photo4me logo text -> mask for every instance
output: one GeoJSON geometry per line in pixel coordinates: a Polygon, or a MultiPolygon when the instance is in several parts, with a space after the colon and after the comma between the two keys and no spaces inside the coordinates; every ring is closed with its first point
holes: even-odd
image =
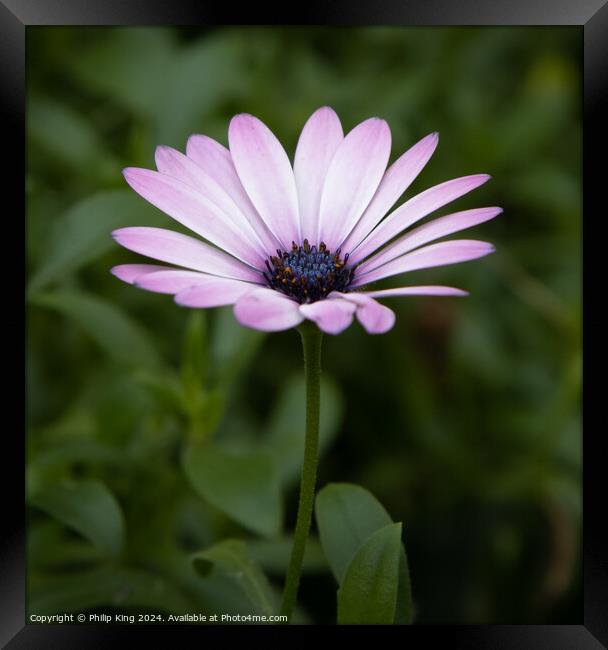
{"type": "Polygon", "coordinates": [[[165,623],[170,624],[187,623],[266,623],[287,622],[287,617],[278,615],[236,614],[214,614],[192,613],[179,615],[169,614],[170,615],[152,613],[140,614],[119,614],[95,613],[83,614],[63,613],[50,615],[32,614],[29,618],[29,622],[39,624],[85,624],[89,623],[96,624],[128,624],[165,623]]]}

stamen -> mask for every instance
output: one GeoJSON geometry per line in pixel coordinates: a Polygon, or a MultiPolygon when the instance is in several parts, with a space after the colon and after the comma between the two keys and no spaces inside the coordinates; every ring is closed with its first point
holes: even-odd
{"type": "Polygon", "coordinates": [[[313,302],[325,297],[332,291],[344,291],[349,285],[353,277],[354,269],[347,267],[348,253],[342,260],[340,248],[334,253],[328,250],[325,242],[320,242],[318,246],[309,244],[309,240],[305,239],[300,247],[293,241],[290,251],[276,250],[277,255],[270,256],[265,263],[268,273],[264,273],[268,286],[294,298],[300,303],[313,302]]]}

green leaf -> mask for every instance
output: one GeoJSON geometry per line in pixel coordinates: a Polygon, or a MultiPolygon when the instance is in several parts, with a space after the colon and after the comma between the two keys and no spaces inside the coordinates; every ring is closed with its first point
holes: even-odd
{"type": "Polygon", "coordinates": [[[32,571],[40,570],[45,571],[81,570],[85,567],[97,566],[108,559],[107,554],[84,539],[74,537],[73,533],[67,529],[54,519],[45,518],[45,520],[29,523],[27,533],[27,547],[28,569],[32,571]]]}
{"type": "Polygon", "coordinates": [[[225,409],[225,395],[221,388],[209,391],[201,391],[200,395],[196,401],[184,399],[183,409],[190,417],[190,433],[192,436],[192,441],[204,441],[216,430],[224,415],[225,409]]]}
{"type": "Polygon", "coordinates": [[[194,130],[208,124],[209,119],[205,120],[212,110],[230,100],[248,82],[248,76],[243,74],[242,49],[239,38],[228,39],[224,36],[209,35],[203,40],[185,45],[178,44],[173,33],[157,28],[140,28],[135,34],[124,33],[120,30],[110,31],[105,39],[94,43],[69,62],[68,67],[77,76],[79,83],[104,96],[109,97],[155,126],[155,140],[173,146],[181,146],[185,138],[194,130]],[[150,69],[156,70],[154,75],[149,74],[150,69]],[[193,83],[193,79],[199,79],[201,83],[193,83]]]}
{"type": "Polygon", "coordinates": [[[361,546],[375,531],[392,523],[392,520],[384,508],[371,493],[357,485],[342,483],[331,483],[317,493],[315,513],[322,546],[336,580],[341,584],[348,566],[361,546]]]}
{"type": "Polygon", "coordinates": [[[248,75],[244,74],[242,44],[238,38],[231,39],[219,34],[209,34],[206,38],[177,50],[169,75],[164,80],[163,101],[155,103],[158,128],[158,140],[169,145],[179,146],[193,130],[193,125],[202,125],[218,114],[213,110],[234,98],[235,94],[240,93],[249,80],[248,75]],[[192,84],[193,78],[202,79],[204,83],[192,84]]]}
{"type": "Polygon", "coordinates": [[[141,386],[152,395],[155,400],[167,410],[183,413],[184,409],[184,398],[181,383],[177,374],[173,369],[164,368],[157,370],[137,370],[133,375],[133,379],[141,386]]]}
{"type": "Polygon", "coordinates": [[[359,550],[349,565],[338,593],[338,624],[392,624],[395,617],[397,601],[401,544],[401,523],[387,525],[373,533],[359,550]]]}
{"type": "Polygon", "coordinates": [[[224,448],[209,444],[200,446],[192,446],[185,451],[183,462],[185,473],[195,491],[211,504],[244,526],[263,536],[272,537],[278,534],[281,527],[282,511],[278,471],[273,457],[270,453],[262,451],[224,448]]]}
{"type": "Polygon", "coordinates": [[[96,39],[87,47],[83,47],[78,56],[72,57],[66,62],[66,66],[77,78],[78,83],[104,97],[109,97],[143,117],[153,117],[160,109],[173,71],[175,43],[174,34],[163,28],[142,27],[136,30],[108,30],[103,39],[96,39]],[[149,70],[155,70],[155,75],[149,74],[149,70]]]}
{"type": "Polygon", "coordinates": [[[249,605],[261,614],[270,615],[274,614],[274,597],[267,579],[263,572],[249,554],[246,544],[239,540],[225,540],[207,550],[196,553],[192,558],[193,564],[199,575],[204,577],[216,572],[222,573],[235,582],[247,598],[249,605]]]}
{"type": "Polygon", "coordinates": [[[29,503],[77,532],[90,541],[97,547],[110,555],[115,556],[120,554],[124,545],[124,524],[122,512],[114,496],[103,483],[96,481],[87,481],[78,483],[63,483],[37,487],[29,497],[29,503]]]}
{"type": "Polygon", "coordinates": [[[221,308],[216,310],[212,337],[210,354],[215,369],[214,378],[221,386],[230,387],[243,370],[248,366],[265,337],[265,333],[241,326],[236,320],[231,308],[221,308]]]}
{"type": "Polygon", "coordinates": [[[95,440],[85,439],[76,439],[74,440],[62,440],[60,444],[55,444],[32,454],[30,467],[41,469],[58,465],[67,465],[79,462],[106,464],[117,466],[127,467],[132,461],[124,451],[95,440]]]}
{"type": "Polygon", "coordinates": [[[161,577],[138,569],[118,567],[105,567],[94,570],[57,577],[39,578],[30,575],[28,609],[30,614],[53,614],[59,612],[77,612],[89,609],[107,607],[125,609],[146,608],[153,611],[181,614],[196,610],[196,604],[183,595],[172,583],[161,577]]]}
{"type": "Polygon", "coordinates": [[[224,414],[225,404],[225,392],[220,388],[206,390],[207,378],[209,366],[209,351],[206,313],[200,309],[192,312],[189,318],[184,341],[181,370],[182,396],[182,408],[189,418],[190,433],[192,440],[204,441],[218,426],[224,414]]]}
{"type": "MultiPolygon", "coordinates": [[[[378,530],[393,523],[391,518],[382,505],[371,493],[357,485],[342,483],[332,483],[320,490],[316,498],[315,514],[321,542],[327,560],[338,583],[343,585],[344,577],[351,562],[365,542],[378,530]]],[[[409,571],[405,550],[402,544],[400,553],[399,572],[399,587],[395,623],[410,624],[412,617],[412,604],[409,571]]]]}
{"type": "Polygon", "coordinates": [[[92,122],[65,104],[41,97],[28,97],[27,127],[31,141],[41,145],[53,158],[54,164],[58,161],[66,163],[77,173],[87,174],[90,179],[95,177],[105,180],[119,177],[120,171],[118,163],[106,149],[102,140],[92,126],[92,122]]]}
{"type": "Polygon", "coordinates": [[[114,305],[101,298],[78,291],[66,291],[41,294],[34,294],[30,299],[33,304],[54,309],[75,322],[92,338],[100,345],[109,356],[118,362],[141,366],[156,366],[160,364],[160,359],[146,332],[134,321],[114,305]]]}
{"type": "Polygon", "coordinates": [[[97,193],[76,203],[60,216],[54,226],[41,267],[37,269],[29,284],[29,292],[36,292],[74,272],[117,246],[111,237],[112,230],[124,226],[136,226],[140,225],[159,226],[167,223],[167,217],[158,211],[150,208],[134,193],[126,190],[114,190],[97,193]]]}
{"type": "Polygon", "coordinates": [[[183,348],[182,365],[182,381],[187,399],[191,402],[197,403],[201,396],[205,381],[208,363],[207,334],[207,323],[205,313],[201,310],[194,310],[189,316],[183,348]]]}
{"type": "MultiPolygon", "coordinates": [[[[281,474],[281,480],[285,485],[299,478],[304,450],[305,430],[305,380],[301,373],[290,378],[284,386],[267,426],[266,446],[276,455],[281,474]]],[[[324,375],[321,379],[320,447],[320,455],[325,452],[337,434],[343,413],[343,399],[337,385],[324,375]]]]}

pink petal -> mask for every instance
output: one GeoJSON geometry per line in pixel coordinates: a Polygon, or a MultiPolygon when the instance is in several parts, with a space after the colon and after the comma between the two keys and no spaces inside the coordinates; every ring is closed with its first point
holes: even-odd
{"type": "Polygon", "coordinates": [[[229,136],[230,152],[239,177],[253,204],[270,229],[282,244],[284,249],[288,251],[292,241],[300,241],[299,226],[298,199],[294,175],[289,159],[280,143],[266,125],[252,115],[242,114],[232,118],[229,128],[229,136]]]}
{"type": "Polygon", "coordinates": [[[121,279],[145,290],[168,294],[176,294],[192,287],[200,286],[212,288],[217,287],[226,295],[240,288],[239,295],[259,286],[238,280],[227,279],[192,271],[154,265],[142,265],[128,264],[114,267],[111,272],[121,279]]]}
{"type": "Polygon", "coordinates": [[[364,274],[418,247],[443,237],[490,220],[502,212],[501,208],[492,207],[468,210],[459,212],[436,219],[413,230],[383,249],[377,254],[369,258],[358,267],[358,273],[364,274]]]}
{"type": "Polygon", "coordinates": [[[125,264],[121,265],[117,265],[111,269],[111,273],[121,280],[130,284],[133,284],[136,279],[146,274],[169,270],[171,267],[147,264],[125,264]]]}
{"type": "Polygon", "coordinates": [[[352,286],[360,286],[380,279],[410,271],[462,262],[479,258],[495,251],[494,246],[486,242],[471,240],[454,240],[429,245],[402,256],[360,277],[355,276],[352,286]]]}
{"type": "MultiPolygon", "coordinates": [[[[196,279],[196,284],[191,280],[189,285],[185,284],[175,297],[175,302],[182,306],[194,308],[205,308],[221,306],[232,304],[242,296],[259,287],[243,281],[207,276],[196,279]]],[[[160,274],[154,274],[154,276],[149,276],[143,280],[153,279],[160,274]]],[[[162,278],[162,282],[170,282],[171,278],[162,278]]]]}
{"type": "Polygon", "coordinates": [[[385,333],[390,330],[394,326],[396,318],[395,313],[387,307],[379,303],[367,294],[351,292],[352,293],[344,293],[332,292],[329,296],[338,296],[356,305],[356,314],[359,321],[369,334],[380,334],[385,333]]]}
{"type": "Polygon", "coordinates": [[[328,169],[319,207],[319,228],[318,241],[324,241],[332,251],[346,237],[367,207],[378,187],[384,173],[390,155],[391,139],[390,129],[385,121],[378,118],[371,118],[358,125],[346,136],[336,152],[328,169]]]}
{"type": "Polygon", "coordinates": [[[320,329],[329,334],[338,334],[348,327],[352,322],[356,306],[352,303],[339,298],[333,299],[328,298],[312,303],[300,305],[300,313],[308,319],[316,323],[320,329]]]}
{"type": "Polygon", "coordinates": [[[254,266],[262,267],[264,260],[238,228],[218,207],[186,183],[156,171],[136,168],[128,168],[123,171],[126,180],[133,189],[151,203],[164,212],[201,236],[240,259],[254,266]]]}
{"type": "Polygon", "coordinates": [[[375,227],[419,174],[433,154],[438,144],[438,133],[432,133],[421,140],[409,149],[389,167],[384,175],[376,193],[362,216],[341,246],[342,250],[348,252],[357,246],[375,227]]]}
{"type": "Polygon", "coordinates": [[[250,243],[264,256],[265,251],[260,238],[235,201],[206,171],[186,155],[170,147],[160,146],[156,148],[155,159],[159,172],[173,177],[189,185],[200,193],[207,199],[216,205],[224,214],[226,219],[230,220],[235,223],[250,243]]]}
{"type": "Polygon", "coordinates": [[[467,291],[451,287],[443,286],[409,286],[396,288],[364,292],[360,292],[365,295],[376,298],[385,297],[390,297],[416,295],[441,296],[465,296],[469,295],[467,291]]]}
{"type": "Polygon", "coordinates": [[[221,187],[234,201],[258,235],[267,251],[274,251],[280,244],[256,210],[242,185],[235,168],[229,150],[218,142],[207,136],[198,134],[190,136],[187,143],[187,156],[191,159],[221,187]]]}
{"type": "Polygon", "coordinates": [[[235,317],[240,324],[251,328],[266,331],[278,331],[288,329],[296,326],[305,319],[300,313],[297,303],[285,295],[274,290],[266,288],[260,288],[241,296],[237,301],[234,308],[235,317]]]}
{"type": "Polygon", "coordinates": [[[386,217],[354,251],[350,257],[350,263],[356,263],[370,255],[412,224],[434,211],[478,187],[489,180],[490,176],[486,174],[478,174],[454,179],[435,186],[413,197],[386,217]]]}
{"type": "Polygon", "coordinates": [[[330,107],[322,107],[313,113],[306,123],[302,131],[297,145],[294,162],[294,171],[298,193],[301,233],[302,241],[305,237],[313,244],[317,243],[319,205],[324,182],[329,165],[337,149],[344,139],[341,123],[335,112],[330,107]]]}
{"type": "MultiPolygon", "coordinates": [[[[197,283],[204,282],[206,278],[214,278],[217,276],[210,276],[194,271],[190,271],[177,269],[160,271],[143,275],[139,277],[135,280],[134,285],[142,289],[159,293],[174,295],[185,289],[196,285],[197,283]]],[[[231,282],[242,282],[238,280],[231,280],[231,282]]]]}
{"type": "Polygon", "coordinates": [[[149,227],[128,227],[113,231],[112,235],[118,243],[128,249],[143,255],[165,262],[215,275],[253,281],[258,281],[262,278],[259,272],[225,253],[203,242],[183,234],[165,229],[149,227]]]}

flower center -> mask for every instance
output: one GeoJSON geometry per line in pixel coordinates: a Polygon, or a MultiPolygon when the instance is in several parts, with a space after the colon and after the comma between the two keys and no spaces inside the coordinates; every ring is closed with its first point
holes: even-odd
{"type": "Polygon", "coordinates": [[[308,244],[308,240],[304,239],[303,245],[299,246],[293,241],[291,251],[284,251],[277,249],[277,255],[269,257],[266,261],[267,271],[264,276],[270,287],[296,299],[300,303],[314,302],[325,297],[332,291],[344,291],[352,281],[353,269],[346,266],[349,255],[347,253],[342,260],[340,248],[333,255],[322,241],[318,246],[308,244]]]}

